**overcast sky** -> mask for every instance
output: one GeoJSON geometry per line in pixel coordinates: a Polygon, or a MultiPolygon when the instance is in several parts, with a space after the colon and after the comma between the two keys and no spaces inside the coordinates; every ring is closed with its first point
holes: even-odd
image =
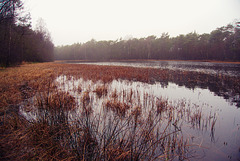
{"type": "Polygon", "coordinates": [[[195,31],[200,34],[205,33],[209,33],[218,27],[224,26],[233,21],[240,18],[240,0],[24,0],[25,5],[25,9],[31,13],[33,29],[35,27],[37,19],[43,18],[51,35],[55,45],[70,45],[77,42],[81,43],[89,41],[93,38],[98,41],[101,40],[116,40],[119,38],[124,38],[130,36],[137,38],[145,37],[153,35],[160,37],[163,32],[168,32],[172,36],[176,36],[180,34],[186,34],[195,31]]]}

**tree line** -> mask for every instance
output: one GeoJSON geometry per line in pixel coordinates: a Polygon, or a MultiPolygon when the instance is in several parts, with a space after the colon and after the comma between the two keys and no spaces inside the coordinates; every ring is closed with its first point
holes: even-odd
{"type": "Polygon", "coordinates": [[[20,0],[0,0],[0,65],[5,67],[18,64],[24,61],[37,62],[52,61],[54,57],[54,46],[51,40],[50,34],[49,33],[44,25],[43,21],[40,19],[36,28],[36,30],[31,29],[30,14],[24,12],[24,3],[20,0]]]}
{"type": "Polygon", "coordinates": [[[54,52],[55,54],[55,59],[60,60],[109,60],[136,59],[163,59],[196,60],[223,60],[240,61],[240,22],[235,22],[235,23],[224,26],[216,29],[209,34],[199,34],[195,32],[192,32],[185,35],[181,35],[174,37],[170,37],[168,33],[162,33],[161,37],[151,36],[144,38],[136,39],[138,38],[133,38],[126,40],[120,39],[113,41],[97,41],[93,39],[85,43],[77,43],[72,45],[60,46],[56,47],[54,52]]]}

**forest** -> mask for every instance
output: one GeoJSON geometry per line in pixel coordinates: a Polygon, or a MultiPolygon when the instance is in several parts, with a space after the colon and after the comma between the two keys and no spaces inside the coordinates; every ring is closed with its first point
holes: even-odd
{"type": "Polygon", "coordinates": [[[0,0],[0,66],[5,67],[16,65],[22,62],[36,62],[53,61],[54,56],[53,53],[54,49],[54,45],[52,42],[51,37],[42,19],[39,19],[37,26],[35,30],[32,29],[31,24],[31,18],[30,14],[25,12],[24,7],[24,3],[20,0],[0,0]]]}
{"type": "Polygon", "coordinates": [[[113,41],[97,41],[93,39],[85,43],[77,43],[72,45],[60,46],[56,47],[54,52],[56,60],[99,60],[103,61],[112,60],[137,59],[182,60],[210,60],[233,61],[240,61],[240,21],[235,22],[227,25],[216,29],[209,34],[205,33],[203,34],[199,34],[195,32],[192,32],[185,35],[181,35],[174,37],[170,37],[169,33],[164,33],[159,37],[153,35],[148,37],[139,39],[135,38],[126,39],[120,39],[113,41]]]}

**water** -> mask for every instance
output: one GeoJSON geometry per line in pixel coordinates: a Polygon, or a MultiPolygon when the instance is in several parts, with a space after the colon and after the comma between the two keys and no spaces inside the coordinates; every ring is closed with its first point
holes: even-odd
{"type": "Polygon", "coordinates": [[[90,64],[99,65],[118,66],[141,67],[146,68],[146,67],[164,69],[176,70],[189,71],[200,72],[208,74],[221,74],[231,76],[240,76],[240,64],[221,63],[205,62],[201,62],[181,61],[135,61],[107,62],[88,62],[68,61],[65,63],[78,64],[90,64]]]}
{"type": "MultiPolygon", "coordinates": [[[[188,141],[194,157],[190,160],[240,160],[240,110],[235,103],[231,103],[223,97],[219,96],[207,89],[198,88],[190,89],[183,86],[179,86],[173,82],[163,86],[160,82],[156,82],[153,84],[144,83],[135,81],[119,80],[114,80],[108,83],[98,82],[94,82],[62,75],[58,77],[55,81],[58,87],[58,90],[67,92],[74,97],[79,108],[70,115],[69,119],[73,120],[81,114],[82,100],[87,91],[90,98],[89,107],[93,107],[93,116],[99,116],[103,113],[103,109],[109,101],[115,101],[127,104],[131,107],[126,113],[126,117],[131,114],[135,107],[140,107],[142,110],[142,117],[144,118],[148,117],[150,112],[157,112],[157,103],[160,99],[163,102],[167,102],[168,106],[172,108],[171,110],[163,112],[161,118],[162,122],[158,125],[160,126],[168,121],[171,113],[171,124],[168,130],[172,130],[175,126],[182,130],[178,134],[188,141]],[[99,87],[103,87],[107,89],[106,95],[98,97],[95,90],[99,87]],[[194,120],[194,115],[200,112],[202,117],[198,120],[194,120]],[[81,87],[81,91],[79,92],[79,87],[81,87]]],[[[30,121],[36,121],[38,118],[38,109],[34,108],[28,112],[25,108],[25,104],[20,107],[20,113],[30,121]]],[[[232,74],[235,72],[227,72],[232,74]]],[[[212,68],[210,65],[208,68],[212,68]]]]}

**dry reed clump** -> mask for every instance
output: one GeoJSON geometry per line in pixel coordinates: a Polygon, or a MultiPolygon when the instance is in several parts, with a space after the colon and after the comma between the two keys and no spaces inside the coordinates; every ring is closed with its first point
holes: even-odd
{"type": "Polygon", "coordinates": [[[40,108],[44,108],[50,110],[62,109],[63,110],[72,110],[76,108],[76,102],[74,97],[67,92],[59,91],[53,91],[55,92],[47,93],[39,93],[36,97],[36,106],[40,108]]]}
{"type": "Polygon", "coordinates": [[[134,108],[131,114],[131,115],[135,117],[135,119],[136,121],[138,117],[141,117],[142,112],[142,108],[138,106],[134,108]]]}
{"type": "Polygon", "coordinates": [[[118,97],[117,90],[116,89],[112,92],[111,96],[113,99],[117,99],[118,97]]]}
{"type": "Polygon", "coordinates": [[[82,87],[80,85],[77,87],[77,90],[80,94],[82,91],[82,87]]]}
{"type": "Polygon", "coordinates": [[[53,91],[55,92],[47,93],[39,93],[36,97],[35,106],[37,109],[37,114],[36,112],[37,118],[37,122],[39,122],[46,123],[52,126],[57,126],[61,124],[68,124],[69,114],[71,111],[75,110],[76,106],[76,102],[74,97],[72,96],[67,92],[57,91],[53,91]]]}
{"type": "Polygon", "coordinates": [[[87,106],[89,104],[90,100],[90,98],[89,91],[86,91],[86,93],[85,91],[81,100],[83,104],[83,106],[87,106]]]}
{"type": "Polygon", "coordinates": [[[98,86],[94,92],[96,92],[97,95],[100,99],[102,96],[106,96],[108,92],[108,90],[105,85],[101,86],[98,86]]]}
{"type": "Polygon", "coordinates": [[[193,126],[198,125],[200,127],[201,126],[202,116],[202,111],[201,110],[197,110],[197,111],[193,113],[190,117],[191,118],[191,122],[193,126]]]}
{"type": "Polygon", "coordinates": [[[161,113],[165,111],[166,109],[167,111],[168,103],[166,100],[158,99],[157,99],[156,103],[157,113],[161,115],[161,113]]]}
{"type": "Polygon", "coordinates": [[[117,115],[121,116],[125,116],[126,113],[130,107],[128,104],[120,102],[120,101],[113,100],[109,100],[107,101],[105,106],[107,110],[111,110],[117,114],[117,115]]]}

